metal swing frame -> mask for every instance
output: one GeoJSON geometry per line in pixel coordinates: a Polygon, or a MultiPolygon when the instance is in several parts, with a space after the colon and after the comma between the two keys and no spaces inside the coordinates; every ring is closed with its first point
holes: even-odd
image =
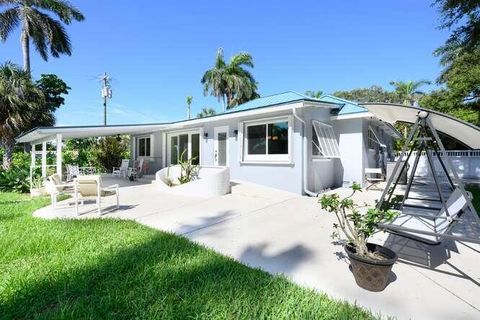
{"type": "MultiPolygon", "coordinates": [[[[377,208],[381,208],[385,201],[390,202],[402,174],[407,168],[408,162],[414,151],[417,151],[407,186],[402,200],[398,209],[402,211],[406,201],[409,196],[420,157],[423,151],[425,151],[430,169],[433,176],[434,183],[439,196],[442,208],[438,208],[440,213],[443,207],[447,217],[438,216],[432,218],[436,219],[446,219],[449,224],[448,228],[442,233],[433,232],[388,224],[380,226],[383,230],[430,244],[429,241],[423,241],[419,238],[415,237],[414,234],[438,237],[440,242],[444,239],[450,239],[476,243],[480,243],[480,236],[476,238],[467,237],[449,234],[455,223],[458,222],[460,215],[451,220],[448,209],[447,202],[444,196],[439,182],[432,155],[432,152],[439,161],[441,167],[445,173],[450,187],[453,191],[456,187],[460,190],[466,201],[467,212],[462,212],[465,214],[470,213],[474,218],[476,223],[479,224],[480,220],[468,194],[465,190],[464,186],[456,171],[450,158],[447,153],[439,136],[431,121],[428,117],[429,113],[425,111],[419,111],[415,122],[402,149],[401,155],[397,161],[393,171],[387,182],[386,186],[377,204],[377,208]],[[408,150],[406,161],[402,159],[408,150]],[[448,173],[452,173],[453,177],[448,173]]],[[[419,213],[405,213],[405,215],[430,218],[433,216],[419,213]]],[[[418,199],[416,200],[437,201],[439,199],[418,199]]],[[[409,207],[423,207],[408,204],[409,207]]]]}

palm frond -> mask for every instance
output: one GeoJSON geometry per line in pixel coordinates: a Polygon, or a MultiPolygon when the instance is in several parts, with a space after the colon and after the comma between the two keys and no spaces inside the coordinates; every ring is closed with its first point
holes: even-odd
{"type": "Polygon", "coordinates": [[[71,3],[67,1],[59,0],[51,0],[47,1],[41,0],[33,0],[32,5],[45,10],[49,11],[53,13],[64,23],[68,25],[74,20],[79,21],[83,21],[85,18],[83,14],[75,7],[71,3]]]}
{"type": "Polygon", "coordinates": [[[62,54],[71,55],[71,45],[69,37],[64,27],[59,21],[55,20],[46,14],[38,10],[32,9],[31,8],[29,16],[29,35],[32,39],[37,49],[45,61],[46,59],[44,53],[47,46],[51,55],[58,58],[62,54]]]}
{"type": "Polygon", "coordinates": [[[5,42],[7,38],[10,34],[20,23],[20,21],[19,12],[17,8],[10,8],[0,14],[0,39],[5,42]]]}

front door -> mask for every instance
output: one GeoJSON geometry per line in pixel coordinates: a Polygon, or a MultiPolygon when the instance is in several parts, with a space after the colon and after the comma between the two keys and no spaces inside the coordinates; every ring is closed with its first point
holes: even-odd
{"type": "Polygon", "coordinates": [[[214,166],[228,166],[228,126],[224,127],[216,127],[214,130],[214,166]]]}

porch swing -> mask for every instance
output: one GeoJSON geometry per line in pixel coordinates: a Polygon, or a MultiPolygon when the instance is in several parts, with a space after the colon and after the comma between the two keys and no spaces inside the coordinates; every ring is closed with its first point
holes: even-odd
{"type": "Polygon", "coordinates": [[[411,130],[384,190],[377,204],[377,208],[392,208],[400,213],[392,222],[379,226],[385,231],[432,245],[440,244],[444,239],[450,239],[476,243],[480,243],[480,220],[471,201],[471,194],[466,191],[449,157],[429,116],[430,113],[424,110],[419,110],[416,115],[416,120],[411,130]],[[421,155],[425,155],[433,181],[418,181],[416,173],[421,155]],[[409,158],[415,156],[407,184],[403,193],[395,193],[403,172],[407,169],[409,158]],[[463,232],[452,232],[456,225],[463,222],[463,232]],[[441,165],[438,172],[434,162],[435,157],[441,165]],[[442,176],[438,173],[443,173],[446,179],[442,180],[442,176]],[[469,214],[470,220],[466,219],[469,214]]]}

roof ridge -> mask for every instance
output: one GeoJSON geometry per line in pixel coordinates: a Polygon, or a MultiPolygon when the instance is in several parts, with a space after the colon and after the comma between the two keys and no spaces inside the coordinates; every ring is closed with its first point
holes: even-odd
{"type": "Polygon", "coordinates": [[[324,98],[322,97],[327,97],[341,101],[348,103],[353,104],[360,106],[362,106],[359,103],[346,99],[338,97],[334,95],[330,94],[326,94],[322,95],[320,99],[324,98]]]}

